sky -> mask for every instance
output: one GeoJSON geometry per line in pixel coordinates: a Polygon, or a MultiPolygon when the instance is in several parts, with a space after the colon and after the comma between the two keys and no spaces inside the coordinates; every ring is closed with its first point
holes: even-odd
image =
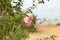
{"type": "MultiPolygon", "coordinates": [[[[38,6],[33,10],[33,14],[37,15],[38,18],[42,18],[51,19],[56,19],[54,18],[60,19],[60,0],[50,0],[49,2],[46,0],[45,0],[45,4],[41,4],[37,5],[37,0],[35,4],[38,6]]],[[[32,6],[32,2],[33,4],[32,0],[24,0],[24,4],[22,10],[24,10],[29,7],[32,6]]]]}
{"type": "MultiPolygon", "coordinates": [[[[36,17],[41,19],[44,18],[48,19],[47,20],[46,24],[47,23],[50,22],[48,21],[53,22],[60,23],[60,0],[51,0],[48,2],[47,0],[43,0],[46,2],[43,4],[41,4],[37,5],[37,0],[36,0],[35,4],[38,6],[33,10],[33,14],[38,16],[36,17]],[[58,19],[58,21],[54,21],[54,19],[58,19]]],[[[25,10],[31,6],[32,6],[32,2],[33,4],[32,0],[24,0],[23,3],[22,11],[23,10],[24,11],[25,10]]],[[[16,2],[18,1],[16,0],[15,0],[16,2]]],[[[14,3],[13,5],[15,5],[14,3]]],[[[39,22],[39,21],[38,20],[38,22],[39,22]]]]}

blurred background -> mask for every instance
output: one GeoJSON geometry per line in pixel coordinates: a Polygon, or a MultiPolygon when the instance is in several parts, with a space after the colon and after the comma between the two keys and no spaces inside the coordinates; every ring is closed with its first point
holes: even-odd
{"type": "MultiPolygon", "coordinates": [[[[40,22],[45,23],[60,23],[60,0],[51,0],[48,2],[47,0],[43,0],[46,2],[44,4],[40,3],[42,4],[38,4],[37,0],[36,0],[35,4],[37,5],[35,9],[32,10],[33,14],[36,15],[38,20],[37,23],[42,23],[40,22]]],[[[22,1],[25,2],[23,4],[22,11],[24,11],[31,6],[32,6],[32,2],[33,4],[32,0],[26,0],[22,1]]],[[[13,2],[12,4],[14,5],[13,2]]],[[[14,0],[16,1],[18,0],[14,0]]]]}

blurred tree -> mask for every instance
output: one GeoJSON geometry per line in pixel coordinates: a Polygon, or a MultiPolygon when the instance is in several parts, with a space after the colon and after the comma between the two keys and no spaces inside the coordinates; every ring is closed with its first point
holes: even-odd
{"type": "MultiPolygon", "coordinates": [[[[16,2],[14,0],[0,0],[0,40],[25,40],[27,37],[28,36],[28,32],[26,32],[26,30],[23,30],[28,28],[25,28],[27,26],[24,23],[22,19],[26,16],[26,14],[23,14],[23,12],[22,12],[21,7],[23,5],[23,0],[19,0],[16,2]],[[16,4],[16,5],[12,5],[12,3],[16,4]]],[[[35,6],[38,6],[34,4],[35,0],[32,0],[33,1],[33,6],[29,8],[28,9],[26,12],[30,11],[31,12],[32,12],[31,9],[34,9],[35,8],[35,6]]],[[[40,3],[44,3],[44,0],[42,0],[40,1],[40,0],[38,0],[38,3],[40,4],[40,3]]],[[[34,16],[34,21],[33,22],[35,23],[36,20],[34,16]]],[[[30,25],[33,26],[33,25],[30,25]]],[[[33,30],[33,29],[30,29],[33,30]]],[[[32,28],[33,28],[33,27],[32,28]]],[[[29,29],[28,29],[29,30],[29,29]]]]}

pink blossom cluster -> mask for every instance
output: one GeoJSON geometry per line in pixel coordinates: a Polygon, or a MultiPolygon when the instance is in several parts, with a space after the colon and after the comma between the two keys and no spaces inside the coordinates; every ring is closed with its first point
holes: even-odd
{"type": "Polygon", "coordinates": [[[27,13],[27,15],[24,19],[24,22],[27,23],[25,24],[29,26],[32,22],[33,18],[33,15],[31,13],[27,13]]]}

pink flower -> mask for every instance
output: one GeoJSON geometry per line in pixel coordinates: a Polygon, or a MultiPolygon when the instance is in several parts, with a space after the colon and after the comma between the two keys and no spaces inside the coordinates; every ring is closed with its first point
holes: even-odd
{"type": "Polygon", "coordinates": [[[40,40],[38,37],[36,40],[40,40]]]}
{"type": "Polygon", "coordinates": [[[24,22],[28,25],[30,25],[31,24],[33,19],[33,15],[31,13],[27,13],[27,15],[24,19],[24,22]]]}
{"type": "Polygon", "coordinates": [[[27,13],[27,16],[31,17],[33,21],[33,15],[31,13],[27,13]]]}

